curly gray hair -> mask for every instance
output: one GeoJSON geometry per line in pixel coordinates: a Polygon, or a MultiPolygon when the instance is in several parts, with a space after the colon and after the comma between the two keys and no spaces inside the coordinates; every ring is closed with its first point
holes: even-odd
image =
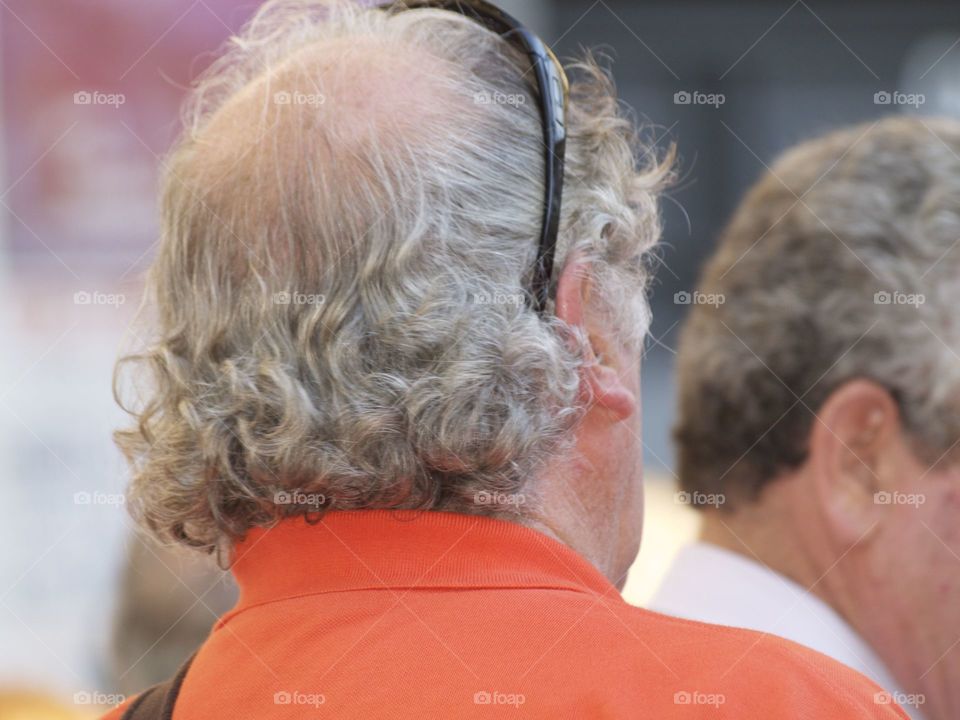
{"type": "Polygon", "coordinates": [[[932,463],[942,458],[960,440],[960,368],[956,314],[960,244],[960,122],[933,119],[888,118],[871,125],[849,128],[800,145],[785,154],[743,200],[705,270],[700,287],[704,294],[722,296],[723,304],[694,306],[682,336],[678,356],[679,418],[676,430],[680,481],[686,490],[727,495],[726,510],[756,496],[766,484],[804,461],[814,414],[837,386],[856,377],[870,379],[889,389],[920,454],[932,463]]]}
{"type": "MultiPolygon", "coordinates": [[[[543,198],[543,152],[539,114],[526,73],[530,62],[473,21],[438,9],[391,13],[344,2],[269,1],[203,77],[188,107],[187,129],[164,168],[161,246],[148,278],[144,307],[157,315],[147,347],[120,359],[114,384],[119,402],[125,364],[152,380],[132,427],[117,431],[116,440],[133,468],[129,505],[158,536],[209,550],[280,518],[338,508],[426,508],[478,513],[513,512],[517,505],[477,502],[477,494],[518,493],[546,459],[566,449],[582,405],[578,377],[583,341],[557,320],[542,320],[523,300],[535,257],[543,198]]],[[[626,342],[638,349],[650,319],[646,296],[650,251],[660,234],[656,195],[670,173],[650,147],[638,158],[639,136],[620,110],[607,77],[590,57],[572,68],[566,175],[556,275],[573,250],[586,256],[594,274],[599,310],[610,313],[626,342]]]]}

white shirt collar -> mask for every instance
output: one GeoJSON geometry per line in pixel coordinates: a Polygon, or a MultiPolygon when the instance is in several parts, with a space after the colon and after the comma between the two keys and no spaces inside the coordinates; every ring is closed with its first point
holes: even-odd
{"type": "MultiPolygon", "coordinates": [[[[895,697],[904,697],[904,693],[887,668],[873,650],[836,611],[819,598],[796,583],[746,556],[707,543],[696,543],[681,550],[648,606],[652,611],[717,624],[751,629],[783,637],[816,650],[839,661],[866,676],[895,697]]],[[[914,720],[924,720],[917,708],[905,704],[904,709],[914,720]]]]}

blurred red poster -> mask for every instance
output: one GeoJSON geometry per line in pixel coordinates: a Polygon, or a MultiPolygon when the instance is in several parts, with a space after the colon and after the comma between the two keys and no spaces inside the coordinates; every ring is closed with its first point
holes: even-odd
{"type": "Polygon", "coordinates": [[[6,218],[3,244],[12,255],[13,265],[25,260],[83,264],[85,258],[110,263],[106,255],[126,264],[148,254],[156,233],[155,182],[160,159],[176,134],[180,101],[190,82],[213,57],[213,51],[243,24],[258,3],[235,0],[5,0],[0,6],[0,40],[2,44],[3,174],[0,180],[0,210],[6,218]]]}

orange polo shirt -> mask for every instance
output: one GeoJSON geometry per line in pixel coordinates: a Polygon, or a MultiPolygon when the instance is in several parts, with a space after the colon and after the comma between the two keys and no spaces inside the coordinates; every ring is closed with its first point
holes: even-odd
{"type": "MultiPolygon", "coordinates": [[[[628,605],[605,577],[572,549],[534,530],[491,518],[434,512],[332,512],[315,526],[295,518],[251,533],[237,548],[233,570],[242,591],[237,606],[217,623],[186,676],[173,720],[296,718],[649,718],[824,719],[835,720],[907,718],[899,709],[874,698],[881,689],[853,671],[813,651],[772,636],[667,617],[628,605]]],[[[105,717],[119,719],[123,706],[105,717]]]]}

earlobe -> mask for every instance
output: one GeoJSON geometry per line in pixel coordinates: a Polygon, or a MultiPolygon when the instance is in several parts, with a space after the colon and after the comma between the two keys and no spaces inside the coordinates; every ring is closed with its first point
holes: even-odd
{"type": "Polygon", "coordinates": [[[608,410],[620,419],[625,419],[636,413],[638,404],[636,394],[627,387],[617,369],[597,362],[593,367],[585,368],[585,375],[593,395],[593,402],[608,410]]]}

